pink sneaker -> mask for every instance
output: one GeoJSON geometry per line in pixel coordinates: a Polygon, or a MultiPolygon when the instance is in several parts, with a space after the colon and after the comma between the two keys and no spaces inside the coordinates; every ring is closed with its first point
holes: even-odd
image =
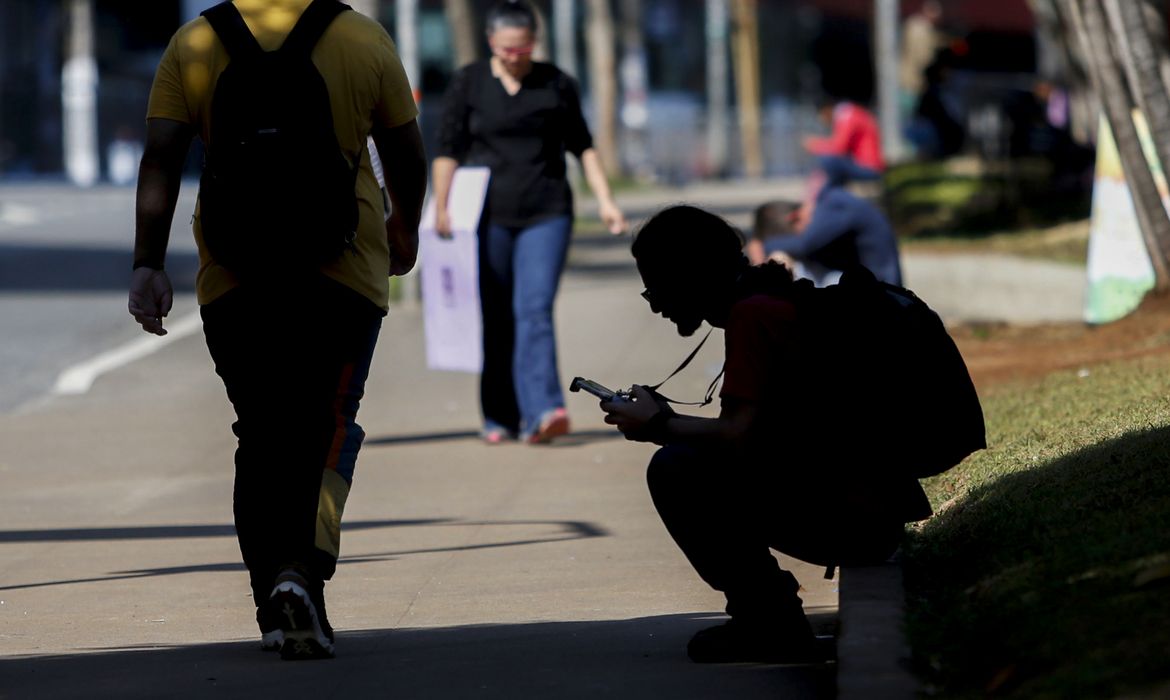
{"type": "Polygon", "coordinates": [[[566,409],[562,408],[551,409],[543,415],[539,428],[536,432],[527,437],[527,443],[532,444],[547,444],[555,438],[569,433],[570,425],[566,409]]]}
{"type": "Polygon", "coordinates": [[[499,445],[506,441],[515,439],[515,435],[507,432],[506,430],[496,428],[492,429],[486,429],[481,433],[481,437],[484,443],[490,445],[499,445]]]}

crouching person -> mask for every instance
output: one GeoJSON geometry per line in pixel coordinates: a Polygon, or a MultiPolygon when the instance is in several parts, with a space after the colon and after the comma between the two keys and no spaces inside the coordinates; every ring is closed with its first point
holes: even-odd
{"type": "MultiPolygon", "coordinates": [[[[915,477],[886,467],[899,458],[894,442],[879,433],[890,422],[851,407],[865,406],[875,385],[842,386],[821,369],[828,360],[823,338],[814,339],[817,291],[809,282],[794,282],[789,269],[774,262],[752,268],[741,252],[741,238],[724,220],[700,209],[680,205],[663,211],[644,224],[632,248],[651,309],[676,325],[680,335],[691,336],[704,322],[725,330],[725,372],[718,418],[705,418],[674,413],[661,396],[639,385],[632,388],[628,399],[601,403],[608,423],[616,426],[628,439],[661,445],[648,466],[648,482],[653,501],[666,527],[703,580],[726,595],[728,622],[696,633],[687,648],[694,662],[815,662],[815,638],[802,608],[797,578],[779,566],[770,549],[823,567],[884,562],[898,547],[905,523],[929,517],[931,508],[915,477]]],[[[839,357],[865,353],[863,348],[842,348],[839,357]]]]}

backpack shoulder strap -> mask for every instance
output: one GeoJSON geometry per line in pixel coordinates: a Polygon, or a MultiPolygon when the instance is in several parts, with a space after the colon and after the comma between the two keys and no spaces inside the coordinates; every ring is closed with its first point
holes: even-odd
{"type": "Polygon", "coordinates": [[[352,8],[338,0],[313,0],[303,13],[290,33],[281,46],[280,51],[286,53],[308,55],[337,15],[352,8]]]}
{"type": "Polygon", "coordinates": [[[232,58],[237,60],[255,56],[261,54],[263,50],[247,26],[238,10],[230,0],[226,0],[201,13],[211,25],[232,58]]]}

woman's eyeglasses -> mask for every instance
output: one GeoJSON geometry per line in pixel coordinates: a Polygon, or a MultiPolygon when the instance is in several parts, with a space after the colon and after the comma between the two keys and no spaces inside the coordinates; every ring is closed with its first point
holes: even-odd
{"type": "Polygon", "coordinates": [[[531,55],[534,50],[534,44],[530,43],[524,45],[512,47],[507,47],[493,46],[493,50],[502,55],[509,57],[517,57],[531,55]]]}

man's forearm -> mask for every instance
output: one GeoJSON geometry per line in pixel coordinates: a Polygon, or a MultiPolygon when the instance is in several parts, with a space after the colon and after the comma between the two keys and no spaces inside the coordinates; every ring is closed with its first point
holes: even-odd
{"type": "Polygon", "coordinates": [[[169,172],[163,164],[151,162],[144,158],[139,172],[136,205],[136,228],[134,252],[134,269],[143,266],[161,270],[164,263],[171,225],[180,187],[180,178],[178,174],[169,172]]]}
{"type": "Polygon", "coordinates": [[[405,125],[388,129],[383,128],[375,129],[372,135],[384,167],[387,190],[392,203],[392,216],[398,220],[399,226],[398,230],[417,239],[417,233],[422,211],[427,179],[425,154],[417,122],[413,120],[405,125]]]}
{"type": "Polygon", "coordinates": [[[136,199],[136,224],[134,254],[134,268],[143,267],[162,269],[164,263],[171,225],[181,185],[182,166],[191,140],[191,132],[187,125],[164,119],[150,119],[147,126],[147,140],[139,171],[136,199]]]}

